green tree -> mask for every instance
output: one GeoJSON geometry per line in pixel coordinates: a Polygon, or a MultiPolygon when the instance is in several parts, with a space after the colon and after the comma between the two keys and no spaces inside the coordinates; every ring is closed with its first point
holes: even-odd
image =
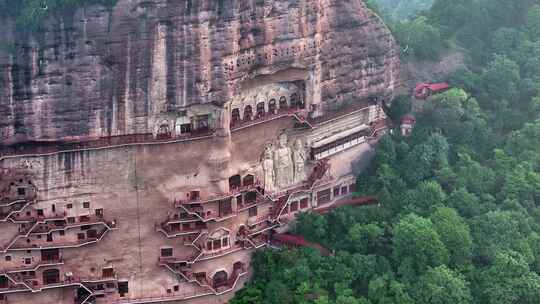
{"type": "Polygon", "coordinates": [[[525,258],[517,252],[508,251],[497,254],[493,264],[483,271],[480,275],[480,288],[482,292],[482,299],[484,303],[497,304],[530,304],[537,303],[540,298],[540,277],[535,273],[531,272],[525,258]]]}
{"type": "Polygon", "coordinates": [[[466,188],[471,192],[481,197],[485,194],[494,193],[494,188],[496,184],[496,178],[495,174],[491,168],[483,165],[476,161],[468,154],[458,154],[459,159],[455,166],[455,171],[457,175],[456,184],[458,188],[466,188]]]}
{"type": "Polygon", "coordinates": [[[511,28],[503,27],[496,30],[492,37],[491,44],[493,48],[493,52],[497,54],[504,55],[511,55],[526,39],[525,34],[516,28],[511,28]]]}
{"type": "Polygon", "coordinates": [[[510,102],[518,100],[519,95],[518,92],[518,85],[521,79],[520,74],[519,67],[516,62],[503,55],[495,55],[493,60],[489,63],[487,67],[483,72],[481,80],[486,93],[489,94],[490,100],[493,99],[491,103],[491,108],[496,109],[496,107],[493,103],[494,100],[505,100],[510,102]]]}
{"type": "Polygon", "coordinates": [[[483,260],[493,260],[499,252],[511,250],[518,252],[529,260],[533,261],[532,250],[524,238],[524,236],[530,233],[531,229],[527,222],[527,218],[518,213],[506,211],[491,211],[473,219],[471,223],[471,231],[474,241],[475,248],[474,249],[476,257],[483,260]]]}
{"type": "Polygon", "coordinates": [[[264,291],[265,297],[265,302],[269,304],[284,304],[293,303],[292,293],[288,286],[282,282],[277,280],[274,280],[269,282],[265,287],[264,291]]]}
{"type": "Polygon", "coordinates": [[[463,88],[464,90],[473,94],[477,94],[479,90],[480,82],[480,75],[472,71],[469,68],[463,67],[458,69],[449,75],[449,83],[454,87],[463,88]]]}
{"type": "Polygon", "coordinates": [[[433,181],[424,181],[419,184],[414,190],[409,190],[405,196],[403,203],[407,208],[407,210],[423,215],[428,215],[435,208],[442,205],[446,199],[446,195],[439,184],[433,181]]]}
{"type": "Polygon", "coordinates": [[[423,275],[420,278],[418,284],[413,288],[414,292],[415,303],[420,304],[465,304],[472,303],[472,297],[467,282],[463,276],[442,265],[438,267],[430,269],[423,275]]]}
{"type": "Polygon", "coordinates": [[[236,293],[235,297],[228,303],[233,304],[255,304],[262,303],[264,300],[263,294],[262,290],[255,286],[251,284],[249,284],[236,293]]]}
{"type": "Polygon", "coordinates": [[[500,192],[501,199],[515,199],[520,201],[524,204],[528,204],[534,206],[536,198],[540,197],[540,174],[534,171],[534,169],[530,163],[521,163],[514,167],[513,167],[511,171],[507,171],[504,175],[504,182],[500,192]]]}
{"type": "Polygon", "coordinates": [[[459,28],[466,24],[471,14],[471,8],[474,2],[473,0],[459,0],[453,1],[439,0],[435,0],[429,12],[430,20],[440,28],[445,36],[449,36],[459,28]]]}
{"type": "Polygon", "coordinates": [[[400,95],[393,100],[391,105],[386,111],[388,115],[394,122],[399,123],[400,119],[405,115],[411,111],[412,107],[412,101],[410,96],[402,95],[400,95]]]}
{"type": "Polygon", "coordinates": [[[369,254],[376,253],[378,248],[380,248],[381,244],[384,243],[384,239],[385,230],[376,224],[371,224],[363,225],[359,223],[354,225],[349,229],[348,236],[348,241],[352,244],[354,251],[363,254],[369,254]]]}
{"type": "Polygon", "coordinates": [[[446,204],[447,205],[458,210],[461,215],[467,218],[470,218],[483,213],[483,207],[478,197],[474,194],[468,192],[466,188],[461,187],[450,194],[447,199],[446,204]]]}
{"type": "Polygon", "coordinates": [[[426,17],[418,17],[411,21],[397,23],[395,26],[395,33],[406,55],[409,54],[415,58],[421,60],[435,60],[439,57],[443,47],[443,42],[439,31],[435,26],[430,25],[426,17]]]}
{"type": "Polygon", "coordinates": [[[436,133],[431,133],[422,143],[415,146],[406,158],[403,169],[404,171],[404,175],[408,182],[418,182],[433,177],[437,171],[447,166],[448,160],[449,145],[446,139],[443,135],[436,133]]]}
{"type": "Polygon", "coordinates": [[[529,36],[533,41],[537,41],[540,40],[540,5],[533,5],[533,6],[529,8],[527,15],[526,25],[529,35],[529,36]]]}
{"type": "Polygon", "coordinates": [[[431,214],[430,218],[436,230],[440,236],[442,241],[450,254],[450,265],[459,269],[463,269],[470,264],[472,253],[472,238],[470,234],[469,226],[465,223],[464,219],[459,216],[454,209],[443,207],[439,207],[431,214]]]}
{"type": "Polygon", "coordinates": [[[381,8],[388,16],[392,20],[405,20],[413,18],[421,11],[429,9],[432,4],[433,0],[372,0],[378,3],[381,8]]]}
{"type": "Polygon", "coordinates": [[[302,213],[298,215],[298,219],[294,228],[295,233],[303,235],[306,239],[319,242],[326,239],[326,232],[328,224],[326,218],[318,214],[314,213],[302,213]]]}
{"type": "Polygon", "coordinates": [[[540,119],[537,119],[535,122],[526,124],[521,130],[515,131],[508,135],[508,136],[504,150],[511,155],[523,161],[527,161],[537,165],[540,164],[540,119]]]}
{"type": "Polygon", "coordinates": [[[447,263],[449,259],[449,254],[440,237],[430,220],[413,214],[409,214],[400,220],[393,230],[393,236],[392,240],[393,246],[393,255],[394,261],[399,264],[398,271],[406,280],[412,281],[417,275],[422,273],[430,267],[436,267],[447,263]]]}
{"type": "Polygon", "coordinates": [[[368,297],[373,304],[413,304],[414,302],[411,297],[408,293],[405,285],[395,280],[394,276],[389,274],[385,274],[376,278],[369,283],[369,288],[368,297]]]}

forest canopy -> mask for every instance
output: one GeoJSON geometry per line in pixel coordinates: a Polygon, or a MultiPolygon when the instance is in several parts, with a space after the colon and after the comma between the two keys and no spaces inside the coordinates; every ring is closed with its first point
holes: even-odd
{"type": "MultiPolygon", "coordinates": [[[[442,94],[431,97],[416,115],[417,123],[411,137],[402,137],[398,129],[384,136],[378,144],[374,161],[367,170],[358,173],[358,196],[376,195],[381,206],[340,208],[326,215],[306,213],[300,215],[292,231],[335,252],[335,256],[322,256],[313,249],[273,249],[256,252],[254,256],[254,279],[230,302],[234,304],[264,303],[371,304],[523,304],[540,303],[540,6],[533,0],[435,0],[431,8],[393,24],[392,29],[402,44],[408,43],[408,54],[418,60],[435,60],[442,48],[459,47],[467,57],[467,67],[454,73],[448,80],[454,88],[442,94]],[[441,44],[424,49],[420,49],[431,42],[441,44]]],[[[388,112],[396,122],[410,109],[411,98],[404,96],[394,101],[388,112]]]]}

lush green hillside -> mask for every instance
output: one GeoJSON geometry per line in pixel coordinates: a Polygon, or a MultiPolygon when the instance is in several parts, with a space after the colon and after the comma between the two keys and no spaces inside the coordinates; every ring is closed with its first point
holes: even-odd
{"type": "Polygon", "coordinates": [[[434,0],[369,0],[368,2],[377,6],[381,12],[395,20],[402,20],[411,18],[417,15],[417,13],[424,10],[428,10],[431,6],[434,0]]]}
{"type": "MultiPolygon", "coordinates": [[[[320,242],[337,253],[335,257],[323,257],[311,250],[265,250],[255,254],[255,279],[234,298],[233,304],[247,303],[458,304],[527,304],[540,303],[540,25],[540,6],[535,6],[533,0],[468,0],[452,1],[436,0],[433,8],[406,26],[428,27],[440,37],[441,48],[447,45],[459,45],[468,56],[468,68],[452,75],[450,81],[456,88],[429,100],[421,113],[417,113],[417,125],[411,137],[405,139],[396,133],[384,137],[379,144],[375,159],[370,168],[358,176],[359,195],[377,195],[382,203],[380,207],[348,208],[335,211],[325,216],[304,213],[294,229],[309,240],[320,242]]],[[[418,47],[430,43],[430,38],[421,35],[409,48],[414,53],[406,55],[421,58],[418,47]]],[[[397,121],[409,101],[403,96],[390,111],[397,121]]]]}

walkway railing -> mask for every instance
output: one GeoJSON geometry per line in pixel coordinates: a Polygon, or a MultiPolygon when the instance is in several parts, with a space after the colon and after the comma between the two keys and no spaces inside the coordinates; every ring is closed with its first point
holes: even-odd
{"type": "Polygon", "coordinates": [[[239,186],[226,193],[222,193],[218,194],[210,195],[204,198],[199,197],[191,199],[174,199],[174,207],[179,209],[182,205],[197,204],[203,204],[227,199],[232,197],[243,192],[247,192],[257,190],[263,184],[258,180],[253,183],[248,185],[239,186]]]}
{"type": "Polygon", "coordinates": [[[266,122],[289,116],[295,117],[300,123],[307,123],[311,125],[307,119],[307,115],[308,111],[297,107],[290,107],[292,108],[280,109],[273,113],[267,113],[259,116],[255,115],[252,120],[239,120],[231,123],[231,127],[230,128],[232,132],[239,130],[255,125],[266,122]]]}
{"type": "Polygon", "coordinates": [[[39,259],[38,263],[34,263],[33,262],[34,266],[25,265],[17,266],[9,268],[0,268],[0,274],[5,273],[11,273],[22,272],[35,271],[42,267],[57,265],[61,265],[64,264],[63,258],[61,254],[57,257],[52,259],[46,260],[39,259]]]}
{"type": "Polygon", "coordinates": [[[194,131],[183,136],[155,139],[151,133],[123,135],[117,136],[112,136],[96,138],[88,138],[77,141],[49,141],[26,143],[22,143],[11,146],[0,146],[0,160],[11,157],[28,156],[47,155],[68,152],[107,149],[127,146],[148,145],[174,143],[201,139],[213,136],[216,130],[212,129],[201,131],[194,131]]]}
{"type": "Polygon", "coordinates": [[[31,204],[35,202],[36,201],[27,201],[23,200],[23,201],[18,202],[18,204],[13,204],[9,206],[11,210],[7,213],[0,214],[0,222],[5,222],[9,220],[16,224],[17,220],[12,219],[13,214],[14,215],[20,213],[24,210],[31,204]]]}

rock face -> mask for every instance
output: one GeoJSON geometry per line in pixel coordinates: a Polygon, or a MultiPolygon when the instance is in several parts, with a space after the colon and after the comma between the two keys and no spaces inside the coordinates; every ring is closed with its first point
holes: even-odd
{"type": "Polygon", "coordinates": [[[305,99],[315,116],[354,100],[375,96],[389,96],[397,85],[399,64],[394,41],[385,25],[359,0],[202,0],[168,1],[120,0],[112,10],[96,6],[78,10],[74,15],[63,20],[50,20],[47,31],[37,37],[22,37],[16,33],[11,20],[1,20],[0,40],[11,46],[0,50],[0,143],[7,144],[34,141],[57,141],[155,132],[156,121],[168,113],[178,113],[202,104],[220,107],[244,90],[268,83],[305,80],[305,99]]]}
{"type": "Polygon", "coordinates": [[[372,147],[386,130],[382,101],[392,96],[398,81],[399,64],[393,39],[382,22],[358,0],[153,0],[120,0],[110,12],[98,6],[79,10],[68,20],[50,21],[49,30],[38,37],[22,37],[15,33],[9,20],[3,20],[0,42],[16,42],[11,54],[1,53],[0,64],[0,232],[0,302],[54,304],[83,303],[225,303],[246,280],[253,250],[269,245],[273,231],[285,229],[298,213],[320,208],[326,209],[352,196],[356,189],[355,163],[363,164],[372,152],[372,147]]]}

